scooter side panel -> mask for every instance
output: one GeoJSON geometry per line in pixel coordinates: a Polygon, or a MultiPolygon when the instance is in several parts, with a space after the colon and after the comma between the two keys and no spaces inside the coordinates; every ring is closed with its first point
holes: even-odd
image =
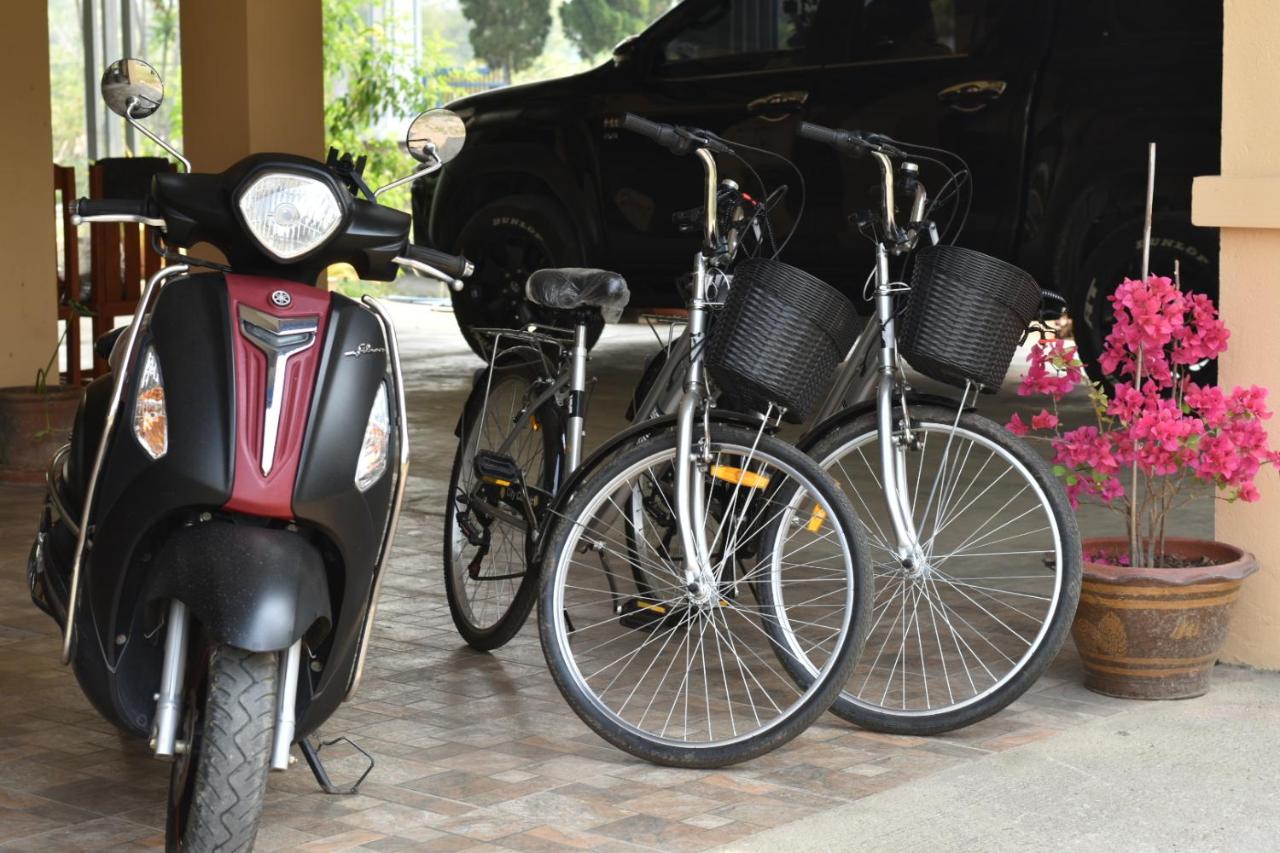
{"type": "Polygon", "coordinates": [[[128,644],[131,614],[140,599],[153,555],[153,538],[182,521],[181,514],[220,507],[230,497],[233,478],[233,428],[235,408],[228,338],[229,323],[225,282],[220,274],[175,279],[160,293],[138,353],[154,347],[164,385],[168,435],[168,451],[155,461],[146,453],[132,431],[138,383],[127,386],[99,482],[93,521],[93,547],[87,556],[81,612],[93,618],[93,632],[82,634],[82,642],[95,633],[109,661],[128,644]]]}
{"type": "Polygon", "coordinates": [[[318,531],[332,544],[341,569],[334,584],[333,630],[314,654],[323,665],[319,672],[309,669],[300,683],[299,732],[304,734],[323,721],[344,696],[354,664],[356,650],[373,582],[373,575],[389,515],[392,490],[399,451],[392,428],[386,470],[366,492],[359,491],[354,484],[360,449],[378,386],[386,382],[389,408],[393,419],[398,405],[389,376],[385,339],[377,319],[362,305],[339,295],[334,295],[323,361],[319,371],[293,499],[294,512],[300,524],[318,531]]]}

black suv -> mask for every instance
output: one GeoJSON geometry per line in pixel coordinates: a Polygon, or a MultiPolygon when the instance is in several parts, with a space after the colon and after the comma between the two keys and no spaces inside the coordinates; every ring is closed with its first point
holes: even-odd
{"type": "MultiPolygon", "coordinates": [[[[850,216],[872,205],[873,167],[795,137],[799,121],[871,131],[959,152],[971,165],[975,183],[974,205],[960,243],[1016,262],[1069,298],[1084,355],[1096,355],[1110,309],[1104,295],[1126,275],[1137,276],[1148,140],[1160,143],[1152,270],[1169,274],[1180,259],[1184,286],[1217,293],[1217,237],[1212,230],[1193,228],[1189,218],[1191,177],[1218,172],[1221,96],[1222,3],[1218,0],[684,0],[643,33],[621,44],[610,63],[585,74],[471,96],[451,105],[468,123],[468,145],[436,180],[419,181],[413,203],[421,241],[464,253],[478,263],[474,284],[454,299],[461,329],[517,323],[524,278],[540,266],[602,265],[626,274],[637,307],[679,304],[674,278],[689,269],[696,242],[672,225],[672,212],[699,204],[700,166],[616,128],[615,116],[628,111],[656,120],[708,128],[732,140],[783,154],[801,166],[807,193],[782,163],[753,157],[766,182],[792,184],[775,222],[781,233],[804,208],[800,225],[785,258],[854,294],[861,288],[871,257],[850,216]]],[[[726,162],[723,170],[750,191],[754,184],[726,162]]]]}

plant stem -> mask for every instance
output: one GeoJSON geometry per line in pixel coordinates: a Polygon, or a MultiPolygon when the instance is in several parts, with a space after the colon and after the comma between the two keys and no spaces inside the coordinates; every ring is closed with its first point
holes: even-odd
{"type": "MultiPolygon", "coordinates": [[[[1129,534],[1131,559],[1137,559],[1140,545],[1139,535],[1138,513],[1136,509],[1139,477],[1138,452],[1138,443],[1135,439],[1133,447],[1134,459],[1132,464],[1131,479],[1131,491],[1134,497],[1132,506],[1136,508],[1130,514],[1130,527],[1129,534]]],[[[1143,362],[1143,346],[1139,344],[1135,369],[1135,389],[1140,392],[1143,362]]]]}

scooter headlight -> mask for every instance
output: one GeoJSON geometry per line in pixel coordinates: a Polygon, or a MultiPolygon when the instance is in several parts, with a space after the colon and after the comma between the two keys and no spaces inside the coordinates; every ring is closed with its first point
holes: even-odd
{"type": "Polygon", "coordinates": [[[355,485],[362,492],[366,491],[380,478],[387,468],[390,439],[390,417],[385,382],[379,385],[372,405],[362,443],[355,475],[355,485]]]}
{"type": "Polygon", "coordinates": [[[286,262],[300,257],[319,247],[332,236],[342,221],[343,211],[332,187],[322,180],[297,173],[268,171],[256,176],[240,194],[237,203],[246,228],[265,251],[279,261],[286,262]]]}
{"type": "Polygon", "coordinates": [[[167,453],[167,416],[164,385],[159,364],[153,349],[149,346],[144,353],[133,418],[133,432],[139,443],[152,459],[158,459],[167,453]]]}

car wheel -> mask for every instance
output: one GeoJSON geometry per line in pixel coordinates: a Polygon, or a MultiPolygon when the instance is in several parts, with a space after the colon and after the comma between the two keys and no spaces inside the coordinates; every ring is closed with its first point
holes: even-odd
{"type": "MultiPolygon", "coordinates": [[[[472,350],[483,358],[488,359],[490,339],[475,330],[489,328],[515,328],[530,322],[564,326],[573,323],[562,313],[530,305],[525,299],[525,283],[531,273],[542,268],[582,266],[585,260],[583,250],[566,215],[555,203],[541,197],[528,195],[507,197],[486,205],[470,217],[459,234],[455,250],[475,263],[475,271],[461,291],[451,295],[459,327],[472,350]]],[[[594,345],[603,328],[603,321],[598,321],[589,331],[589,345],[594,345]]]]}
{"type": "MultiPolygon", "coordinates": [[[[1102,374],[1098,360],[1114,320],[1113,306],[1108,298],[1125,278],[1140,279],[1142,259],[1142,219],[1126,220],[1101,240],[1085,257],[1076,277],[1071,310],[1077,346],[1091,378],[1110,386],[1110,379],[1102,374]]],[[[1151,274],[1172,276],[1177,262],[1183,289],[1207,294],[1216,301],[1218,294],[1218,239],[1214,229],[1196,227],[1187,222],[1186,214],[1158,213],[1153,217],[1150,268],[1151,274]]],[[[1216,365],[1209,363],[1194,372],[1195,380],[1201,383],[1216,381],[1216,365]]]]}

